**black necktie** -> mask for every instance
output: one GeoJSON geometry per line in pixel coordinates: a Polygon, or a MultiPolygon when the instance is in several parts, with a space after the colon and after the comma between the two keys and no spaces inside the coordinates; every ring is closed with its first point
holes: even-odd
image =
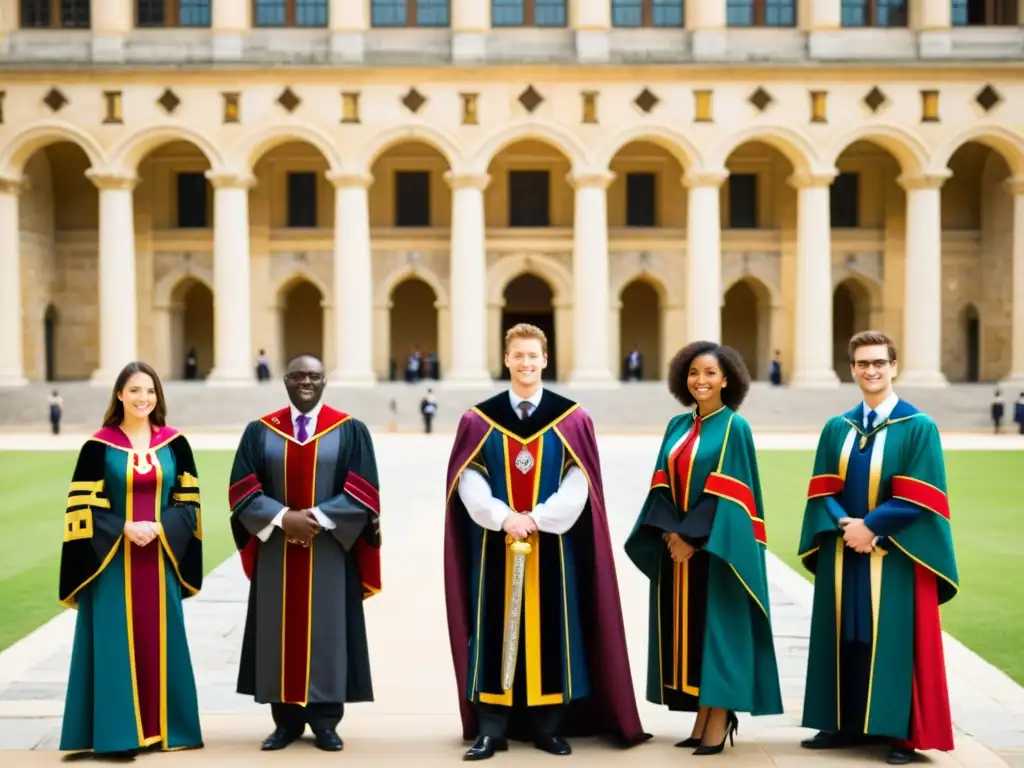
{"type": "Polygon", "coordinates": [[[524,400],[519,403],[517,407],[520,413],[521,420],[525,419],[529,416],[529,412],[532,406],[530,402],[524,400]]]}

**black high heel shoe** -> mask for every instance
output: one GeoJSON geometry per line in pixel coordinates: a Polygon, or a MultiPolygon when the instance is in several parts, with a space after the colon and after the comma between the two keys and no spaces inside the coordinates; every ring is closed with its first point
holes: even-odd
{"type": "Polygon", "coordinates": [[[734,746],[733,734],[738,732],[738,718],[734,712],[730,710],[727,714],[727,722],[726,731],[721,743],[716,745],[706,745],[702,744],[696,748],[693,754],[698,756],[705,755],[711,755],[720,753],[724,750],[726,738],[729,740],[731,746],[734,746]]]}
{"type": "Polygon", "coordinates": [[[678,742],[673,746],[684,748],[694,748],[700,746],[701,740],[699,737],[694,737],[692,736],[678,742]]]}

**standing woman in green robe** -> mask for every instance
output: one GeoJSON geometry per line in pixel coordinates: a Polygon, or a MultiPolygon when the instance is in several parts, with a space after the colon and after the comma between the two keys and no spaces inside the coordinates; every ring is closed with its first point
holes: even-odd
{"type": "Polygon", "coordinates": [[[720,754],[738,727],[737,711],[766,715],[783,713],[772,633],[765,560],[766,530],[754,445],[750,425],[737,411],[749,388],[750,377],[740,355],[731,348],[702,340],[682,348],[670,363],[668,389],[689,410],[672,418],[666,428],[647,498],[624,548],[632,561],[650,580],[650,595],[647,700],[673,710],[697,712],[691,736],[676,744],[698,755],[720,754]]]}
{"type": "Polygon", "coordinates": [[[77,611],[60,749],[128,757],[147,749],[167,751],[202,747],[196,688],[184,626],[182,600],[200,591],[202,578],[202,528],[198,476],[192,452],[184,436],[166,424],[166,405],[157,372],[143,362],[128,363],[117,378],[102,428],[86,441],[80,452],[68,494],[60,569],[59,598],[62,604],[77,611]]]}

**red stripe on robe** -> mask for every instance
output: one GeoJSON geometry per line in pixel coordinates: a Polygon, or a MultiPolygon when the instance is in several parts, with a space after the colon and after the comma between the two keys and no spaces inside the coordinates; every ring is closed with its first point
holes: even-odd
{"type": "Polygon", "coordinates": [[[938,598],[937,576],[922,565],[915,563],[914,597],[915,601],[914,632],[914,656],[911,717],[909,738],[905,745],[918,750],[932,750],[951,751],[955,748],[944,659],[938,598]]]}
{"type": "Polygon", "coordinates": [[[939,489],[927,483],[905,476],[894,476],[892,480],[892,496],[915,504],[938,514],[949,521],[950,513],[947,495],[939,489]]]}
{"type": "MultiPolygon", "coordinates": [[[[281,658],[282,679],[280,700],[284,703],[306,703],[308,696],[308,682],[310,658],[313,545],[306,546],[291,543],[286,539],[284,545],[284,555],[282,597],[282,620],[283,628],[281,658]]],[[[315,478],[318,441],[314,440],[301,445],[289,440],[285,444],[285,505],[294,510],[310,509],[315,506],[315,478]]]]}
{"type": "MultiPolygon", "coordinates": [[[[364,599],[380,592],[382,587],[381,578],[380,550],[359,538],[354,547],[354,554],[360,574],[364,599]]],[[[380,514],[379,492],[367,481],[355,472],[349,471],[345,484],[344,490],[369,509],[376,515],[380,514]]]]}
{"type": "MultiPolygon", "coordinates": [[[[159,570],[161,563],[160,541],[155,540],[145,547],[137,547],[125,538],[125,545],[130,561],[131,606],[127,606],[131,616],[131,641],[133,650],[138,711],[141,718],[143,742],[148,743],[161,736],[160,720],[161,702],[160,656],[163,618],[160,614],[161,603],[159,570]]],[[[134,522],[157,521],[157,471],[155,466],[144,474],[137,471],[138,455],[130,452],[128,472],[132,473],[130,492],[128,498],[128,519],[134,522]]]]}
{"type": "Polygon", "coordinates": [[[514,511],[527,513],[533,511],[536,480],[539,469],[538,460],[540,441],[544,438],[539,438],[529,443],[524,444],[508,436],[508,464],[506,470],[511,490],[510,506],[514,511]],[[533,460],[530,470],[524,474],[516,466],[516,459],[524,447],[533,460]]]}
{"type": "Polygon", "coordinates": [[[807,498],[809,499],[838,494],[844,489],[844,480],[838,475],[826,474],[822,475],[813,476],[810,480],[807,493],[807,498]]]}
{"type": "Polygon", "coordinates": [[[710,474],[706,482],[704,490],[709,493],[732,501],[744,508],[751,520],[754,537],[757,541],[763,544],[767,543],[765,523],[758,513],[754,496],[751,490],[745,483],[729,476],[716,472],[710,474]]]}

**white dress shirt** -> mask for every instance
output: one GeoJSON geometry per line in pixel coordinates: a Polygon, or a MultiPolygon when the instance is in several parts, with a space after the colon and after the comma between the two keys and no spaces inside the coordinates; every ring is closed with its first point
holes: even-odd
{"type": "Polygon", "coordinates": [[[539,405],[543,394],[543,387],[539,387],[535,393],[528,398],[523,398],[519,396],[511,389],[509,389],[509,396],[513,410],[521,419],[521,413],[519,410],[519,404],[524,401],[529,402],[531,406],[526,416],[531,416],[539,405]]]}
{"type": "MultiPolygon", "coordinates": [[[[468,467],[462,474],[458,486],[459,496],[472,520],[478,525],[488,530],[501,531],[506,518],[511,514],[527,513],[532,516],[540,532],[555,534],[563,534],[571,529],[581,514],[589,497],[589,489],[586,478],[578,466],[574,465],[568,470],[557,491],[532,510],[522,510],[515,512],[506,504],[492,494],[489,482],[479,471],[468,467]]],[[[509,395],[513,409],[519,414],[518,405],[525,400],[532,404],[530,416],[540,403],[543,389],[539,389],[529,398],[518,397],[510,388],[509,395]]]]}
{"type": "MultiPolygon", "coordinates": [[[[282,524],[283,518],[289,507],[284,507],[266,527],[260,531],[257,535],[262,542],[266,542],[273,533],[274,527],[283,528],[282,524]]],[[[322,402],[318,402],[314,408],[306,414],[310,420],[306,423],[307,439],[299,444],[304,444],[314,437],[319,414],[322,407],[322,402]]],[[[335,524],[317,507],[313,507],[312,511],[322,529],[329,530],[335,528],[335,524]]],[[[302,414],[295,406],[291,404],[290,411],[294,435],[297,443],[299,430],[298,417],[302,414]]]]}
{"type": "MultiPolygon", "coordinates": [[[[890,392],[886,399],[874,409],[876,414],[873,427],[876,427],[890,416],[899,399],[895,392],[890,392]]],[[[865,401],[863,404],[863,414],[862,425],[867,429],[868,419],[868,414],[872,410],[865,401]]]]}

